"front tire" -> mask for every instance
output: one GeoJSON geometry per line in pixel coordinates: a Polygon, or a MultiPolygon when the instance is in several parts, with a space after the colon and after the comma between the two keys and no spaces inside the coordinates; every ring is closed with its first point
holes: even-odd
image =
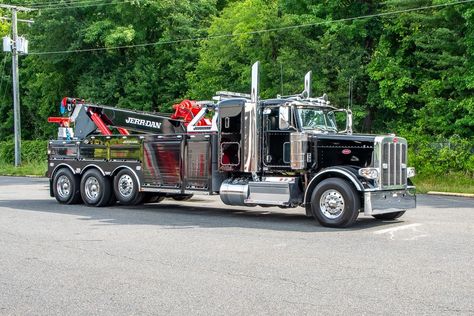
{"type": "Polygon", "coordinates": [[[405,211],[398,211],[400,212],[395,212],[383,214],[373,215],[374,218],[381,220],[393,220],[398,218],[404,215],[405,211]]]}
{"type": "Polygon", "coordinates": [[[324,180],[316,186],[312,194],[311,201],[311,208],[313,215],[322,226],[341,228],[351,226],[356,220],[358,216],[360,207],[360,199],[358,194],[354,187],[345,180],[338,178],[330,178],[324,180]]]}
{"type": "Polygon", "coordinates": [[[141,203],[145,197],[143,193],[139,192],[139,186],[134,174],[130,170],[126,169],[121,169],[114,178],[113,185],[114,192],[117,199],[122,205],[136,205],[141,203]]]}
{"type": "Polygon", "coordinates": [[[80,185],[80,181],[79,177],[73,174],[70,170],[66,168],[62,168],[55,173],[53,179],[53,194],[57,201],[62,204],[76,204],[81,202],[80,185]]]}
{"type": "Polygon", "coordinates": [[[109,205],[111,198],[111,186],[110,179],[102,175],[100,171],[96,169],[89,169],[82,177],[80,186],[81,190],[81,196],[86,205],[100,207],[109,205]]]}

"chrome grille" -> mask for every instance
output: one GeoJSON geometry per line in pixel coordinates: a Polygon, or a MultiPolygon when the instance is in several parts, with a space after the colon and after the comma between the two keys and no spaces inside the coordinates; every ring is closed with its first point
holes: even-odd
{"type": "Polygon", "coordinates": [[[400,142],[395,142],[391,141],[382,143],[382,155],[381,159],[382,171],[381,175],[382,177],[381,182],[383,187],[404,186],[407,182],[406,166],[407,160],[407,147],[406,143],[400,142]]]}

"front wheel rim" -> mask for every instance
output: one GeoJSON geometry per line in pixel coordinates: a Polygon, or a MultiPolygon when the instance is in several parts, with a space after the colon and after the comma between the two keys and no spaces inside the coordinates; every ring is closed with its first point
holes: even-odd
{"type": "Polygon", "coordinates": [[[98,180],[94,177],[89,177],[86,181],[84,186],[84,190],[87,198],[91,201],[95,201],[99,198],[101,191],[100,185],[98,180]]]}
{"type": "Polygon", "coordinates": [[[344,211],[345,202],[344,198],[340,192],[334,189],[330,189],[325,191],[321,196],[320,201],[320,208],[322,213],[326,218],[331,219],[336,219],[341,216],[344,211]]]}
{"type": "Polygon", "coordinates": [[[67,198],[70,196],[71,192],[71,183],[70,179],[66,176],[64,175],[62,175],[58,178],[56,187],[59,197],[63,198],[67,198]]]}

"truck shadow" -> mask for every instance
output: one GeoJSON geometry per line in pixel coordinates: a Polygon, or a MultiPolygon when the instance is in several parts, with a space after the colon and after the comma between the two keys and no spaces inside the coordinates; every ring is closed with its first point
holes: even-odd
{"type": "Polygon", "coordinates": [[[0,200],[0,207],[4,207],[19,210],[73,215],[78,216],[78,220],[87,221],[96,221],[95,225],[157,225],[164,229],[222,228],[231,227],[281,231],[289,231],[313,233],[318,232],[328,232],[339,233],[347,231],[354,231],[368,229],[380,226],[387,227],[403,224],[403,219],[389,222],[379,221],[369,217],[361,216],[352,227],[344,229],[336,229],[323,227],[312,218],[306,217],[303,208],[287,210],[276,208],[267,208],[255,207],[251,208],[239,207],[231,207],[225,208],[213,206],[208,200],[202,201],[187,202],[179,205],[174,202],[164,202],[157,204],[148,204],[130,207],[117,205],[103,208],[87,207],[83,205],[60,205],[53,199],[49,200],[39,199],[37,200],[0,200]],[[210,206],[204,206],[207,201],[210,206]]]}

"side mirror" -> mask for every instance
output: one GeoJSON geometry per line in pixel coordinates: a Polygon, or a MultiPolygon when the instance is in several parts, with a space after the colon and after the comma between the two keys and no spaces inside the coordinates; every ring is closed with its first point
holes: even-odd
{"type": "Polygon", "coordinates": [[[290,107],[287,105],[283,105],[279,107],[279,129],[281,130],[285,130],[289,129],[291,125],[290,122],[290,107]]]}
{"type": "Polygon", "coordinates": [[[346,127],[346,131],[348,134],[352,134],[353,132],[352,128],[353,120],[352,111],[348,109],[347,111],[346,109],[347,117],[346,127]]]}
{"type": "Polygon", "coordinates": [[[340,130],[337,132],[342,133],[352,134],[352,111],[348,109],[339,109],[341,110],[336,110],[331,112],[338,127],[339,126],[345,126],[345,130],[340,130]]]}

